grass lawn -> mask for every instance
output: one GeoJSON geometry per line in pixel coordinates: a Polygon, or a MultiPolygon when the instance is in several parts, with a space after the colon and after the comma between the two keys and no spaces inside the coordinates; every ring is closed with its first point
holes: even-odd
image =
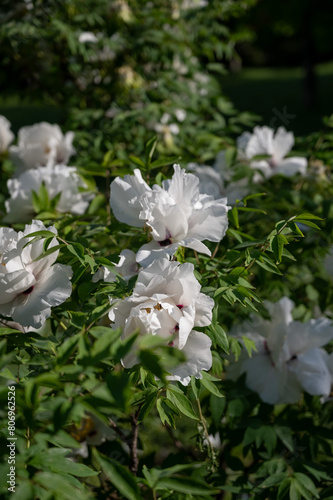
{"type": "Polygon", "coordinates": [[[322,125],[322,116],[330,116],[333,112],[333,62],[321,64],[316,67],[317,85],[316,105],[310,109],[305,106],[303,87],[303,70],[299,68],[288,68],[284,69],[262,68],[244,69],[237,74],[221,77],[221,83],[223,91],[231,100],[239,111],[250,111],[262,116],[264,123],[275,127],[284,125],[288,129],[293,130],[297,135],[307,134],[318,130],[322,125]],[[296,115],[290,118],[282,112],[285,108],[287,115],[296,115]],[[283,120],[279,117],[279,113],[284,116],[283,120]]]}

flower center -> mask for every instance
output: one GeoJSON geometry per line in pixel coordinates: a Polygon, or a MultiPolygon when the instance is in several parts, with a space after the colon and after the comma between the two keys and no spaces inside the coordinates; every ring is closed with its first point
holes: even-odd
{"type": "Polygon", "coordinates": [[[161,247],[164,247],[169,245],[172,244],[172,241],[168,238],[162,241],[158,242],[161,247]]]}

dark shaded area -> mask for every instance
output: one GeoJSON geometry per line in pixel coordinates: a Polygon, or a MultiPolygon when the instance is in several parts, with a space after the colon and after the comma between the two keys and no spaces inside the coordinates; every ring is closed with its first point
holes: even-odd
{"type": "Polygon", "coordinates": [[[262,116],[265,124],[275,128],[281,126],[293,131],[297,134],[307,134],[319,130],[322,126],[322,117],[329,116],[333,113],[333,99],[332,95],[333,83],[333,62],[317,67],[317,98],[315,106],[309,108],[305,106],[302,92],[304,80],[304,73],[302,69],[282,69],[270,68],[246,69],[237,74],[221,78],[221,84],[224,91],[233,102],[238,109],[242,111],[247,110],[262,116]]]}

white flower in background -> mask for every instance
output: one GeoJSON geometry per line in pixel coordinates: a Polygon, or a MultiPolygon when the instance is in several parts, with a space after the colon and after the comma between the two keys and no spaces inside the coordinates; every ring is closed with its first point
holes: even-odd
{"type": "Polygon", "coordinates": [[[249,193],[248,180],[245,178],[235,181],[231,181],[232,175],[231,169],[227,165],[225,157],[225,150],[221,150],[217,155],[213,167],[205,165],[200,165],[191,161],[186,167],[195,174],[199,179],[199,189],[201,194],[207,194],[212,196],[216,199],[223,197],[226,197],[230,206],[235,205],[237,200],[241,200],[249,193]]]}
{"type": "Polygon", "coordinates": [[[187,114],[185,110],[180,108],[177,108],[174,112],[174,113],[176,117],[179,122],[183,122],[186,118],[187,114]]]}
{"type": "Polygon", "coordinates": [[[10,153],[12,160],[16,163],[18,167],[28,169],[40,166],[52,166],[56,164],[67,164],[70,157],[76,152],[72,144],[74,136],[74,132],[68,132],[64,135],[58,125],[42,122],[29,126],[22,127],[18,132],[18,146],[10,146],[10,153]]]}
{"type": "MultiPolygon", "coordinates": [[[[120,254],[120,259],[118,263],[114,265],[115,271],[119,274],[127,281],[134,276],[138,274],[139,270],[139,267],[136,261],[136,253],[128,249],[124,249],[120,254]]],[[[94,275],[92,279],[93,283],[103,279],[104,282],[114,282],[117,278],[115,272],[103,266],[102,268],[97,271],[94,275]]]]}
{"type": "Polygon", "coordinates": [[[0,115],[0,153],[6,152],[7,151],[9,146],[14,139],[14,137],[15,137],[13,133],[10,129],[11,123],[4,116],[0,115]]]}
{"type": "Polygon", "coordinates": [[[252,158],[258,155],[268,155],[270,158],[259,160],[250,161],[250,167],[259,170],[263,175],[255,174],[253,181],[259,183],[262,179],[262,175],[267,178],[277,174],[281,174],[290,177],[298,173],[305,175],[307,167],[307,160],[303,157],[285,157],[291,150],[294,144],[294,133],[286,131],[285,127],[280,127],[274,134],[274,130],[266,126],[261,127],[257,126],[252,134],[248,132],[244,132],[237,140],[238,153],[239,159],[252,160],[252,158]]]}
{"type": "Polygon", "coordinates": [[[328,396],[331,389],[331,377],[327,363],[327,352],[320,348],[333,339],[333,327],[331,321],[325,318],[313,319],[305,323],[293,321],[291,313],[294,303],[288,297],[284,297],[276,303],[267,302],[266,305],[271,314],[271,320],[265,320],[257,316],[235,328],[233,332],[240,336],[246,336],[254,341],[257,349],[250,358],[244,351],[239,360],[231,365],[229,371],[230,378],[238,378],[242,373],[246,373],[246,383],[249,388],[257,392],[263,401],[271,404],[294,403],[300,399],[303,389],[312,395],[328,396]]]}
{"type": "MultiPolygon", "coordinates": [[[[224,192],[224,185],[222,177],[213,167],[205,165],[200,165],[193,162],[189,162],[186,168],[199,178],[199,190],[201,194],[205,194],[212,195],[216,199],[222,197],[222,193],[224,192]]],[[[228,197],[228,202],[230,201],[228,197]]]]}
{"type": "MultiPolygon", "coordinates": [[[[182,264],[171,262],[163,258],[154,261],[149,267],[140,271],[132,296],[126,298],[111,309],[109,316],[114,323],[114,328],[123,328],[122,338],[126,339],[137,330],[143,335],[156,335],[166,339],[168,345],[182,350],[187,360],[172,370],[171,380],[179,380],[184,386],[188,384],[192,375],[201,378],[201,371],[210,369],[212,363],[211,344],[209,337],[192,329],[197,326],[206,326],[211,323],[214,300],[200,292],[201,286],[194,276],[194,266],[188,263],[182,264]],[[172,334],[175,338],[170,341],[172,334]]],[[[136,352],[137,347],[134,345],[131,352],[122,360],[124,367],[130,368],[139,362],[136,352]]]]}
{"type": "Polygon", "coordinates": [[[111,184],[111,195],[110,199],[111,207],[117,219],[130,225],[141,226],[145,224],[149,228],[152,239],[149,243],[142,246],[137,253],[137,262],[144,266],[148,265],[155,259],[167,255],[174,255],[180,245],[208,255],[212,255],[207,246],[202,243],[203,240],[218,242],[224,237],[228,226],[227,212],[229,208],[225,197],[215,200],[212,196],[199,194],[199,180],[194,174],[188,174],[178,165],[174,165],[174,174],[171,180],[163,181],[162,186],[154,185],[152,190],[143,180],[139,170],[135,170],[135,176],[127,176],[123,179],[117,177],[111,184]]]}
{"type": "Polygon", "coordinates": [[[85,43],[89,42],[90,43],[94,43],[98,42],[98,37],[92,32],[81,32],[79,36],[78,41],[81,43],[85,43]]]}
{"type": "Polygon", "coordinates": [[[50,200],[59,195],[60,196],[55,208],[59,213],[70,213],[79,215],[85,212],[93,196],[92,192],[87,190],[88,186],[78,174],[75,167],[69,167],[65,165],[50,166],[26,170],[17,178],[11,179],[7,181],[7,186],[11,197],[5,201],[7,215],[4,219],[8,222],[24,221],[30,219],[35,213],[33,205],[33,190],[37,195],[43,182],[50,200]]]}
{"type": "MultiPolygon", "coordinates": [[[[16,322],[23,326],[30,326],[38,329],[51,314],[51,308],[63,303],[71,294],[71,283],[72,267],[54,263],[58,256],[59,250],[43,258],[36,260],[43,252],[44,239],[37,240],[25,247],[25,244],[33,238],[25,238],[25,236],[40,230],[47,230],[57,234],[56,229],[52,226],[46,228],[41,221],[33,220],[31,225],[26,225],[24,231],[17,233],[12,229],[10,234],[7,228],[1,228],[0,245],[7,244],[0,248],[0,252],[2,261],[0,267],[0,314],[6,317],[10,317],[16,322]]],[[[58,244],[55,237],[50,243],[49,248],[58,244]]]]}
{"type": "Polygon", "coordinates": [[[179,126],[175,123],[169,123],[171,116],[169,113],[164,113],[161,118],[160,123],[155,124],[154,127],[155,132],[156,132],[162,135],[164,141],[167,146],[170,147],[173,145],[173,137],[171,136],[178,135],[180,131],[179,126]]]}
{"type": "Polygon", "coordinates": [[[248,194],[249,190],[247,186],[247,179],[245,178],[235,182],[230,182],[226,185],[224,184],[224,180],[222,175],[212,167],[205,165],[199,165],[195,163],[189,163],[187,167],[191,171],[199,178],[199,188],[200,194],[205,194],[213,196],[215,200],[223,197],[227,198],[229,204],[234,205],[237,200],[241,200],[248,194]]]}

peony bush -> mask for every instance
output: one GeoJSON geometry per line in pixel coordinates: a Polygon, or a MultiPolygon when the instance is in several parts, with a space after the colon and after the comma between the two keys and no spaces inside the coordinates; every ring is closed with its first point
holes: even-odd
{"type": "Polygon", "coordinates": [[[255,1],[232,2],[184,0],[140,2],[128,1],[44,2],[32,1],[7,6],[0,32],[2,84],[24,99],[41,99],[64,113],[61,125],[46,117],[34,121],[33,116],[0,116],[0,293],[1,497],[14,500],[121,499],[311,500],[332,498],[333,270],[333,190],[332,183],[333,117],[325,117],[322,129],[302,138],[293,133],[293,124],[271,128],[252,115],[238,112],[222,92],[220,75],[238,60],[234,42],[248,38],[247,30],[235,31],[235,22],[255,1]]]}
{"type": "MultiPolygon", "coordinates": [[[[4,428],[7,387],[15,387],[16,482],[13,494],[31,498],[103,498],[264,498],[330,498],[332,360],[331,249],[329,198],[329,165],[315,171],[315,164],[324,160],[290,154],[294,134],[256,126],[253,133],[243,133],[230,148],[221,151],[211,166],[190,162],[187,169],[156,153],[157,137],[147,142],[145,157],[130,157],[133,167],[111,170],[106,159],[100,168],[101,177],[106,170],[106,187],[86,176],[86,169],[41,160],[21,173],[14,171],[7,183],[8,195],[3,204],[3,224],[0,230],[0,306],[3,361],[1,372],[4,428]]],[[[44,147],[44,135],[35,149],[44,147]]],[[[1,492],[8,494],[5,483],[1,492]]]]}

